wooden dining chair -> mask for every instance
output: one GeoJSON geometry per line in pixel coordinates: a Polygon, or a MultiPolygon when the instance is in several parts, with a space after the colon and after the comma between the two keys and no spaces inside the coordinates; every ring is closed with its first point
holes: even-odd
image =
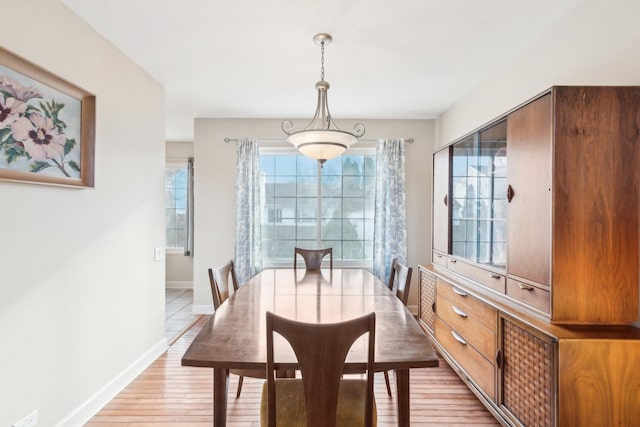
{"type": "Polygon", "coordinates": [[[231,283],[234,293],[238,288],[238,284],[233,261],[232,259],[225,264],[217,268],[209,268],[208,270],[213,300],[214,309],[217,310],[222,303],[226,301],[230,294],[229,278],[231,278],[231,283]]]}
{"type": "Polygon", "coordinates": [[[373,389],[375,337],[375,312],[356,319],[330,324],[312,324],[295,321],[267,312],[266,316],[267,346],[267,379],[263,386],[261,400],[261,426],[276,427],[334,427],[373,426],[377,424],[377,418],[373,389]],[[297,358],[302,379],[274,379],[274,371],[277,365],[274,359],[274,332],[285,338],[292,348],[297,358]],[[368,332],[366,379],[342,379],[345,360],[354,342],[368,332]]]}
{"type": "MultiPolygon", "coordinates": [[[[407,304],[409,292],[412,273],[412,268],[401,264],[397,259],[393,259],[389,279],[387,284],[390,290],[395,291],[397,298],[406,306],[407,304]]],[[[389,396],[392,396],[388,371],[383,371],[387,390],[389,396]]]]}
{"type": "Polygon", "coordinates": [[[404,265],[399,262],[398,259],[393,259],[388,284],[389,290],[395,291],[396,295],[406,307],[407,304],[411,279],[412,273],[412,268],[404,265]]]}
{"type": "Polygon", "coordinates": [[[307,270],[320,270],[323,260],[326,255],[329,255],[330,263],[330,269],[333,269],[333,259],[332,248],[320,249],[306,249],[295,247],[294,252],[294,269],[298,268],[297,267],[297,262],[298,254],[302,256],[305,262],[305,266],[307,270]]]}
{"type": "MultiPolygon", "coordinates": [[[[229,260],[226,264],[217,268],[209,268],[208,270],[213,300],[214,309],[217,311],[221,304],[227,300],[230,294],[230,283],[234,292],[238,290],[238,285],[233,260],[229,260]],[[231,283],[228,281],[231,277],[231,283]]],[[[266,379],[265,371],[261,369],[230,369],[230,373],[234,374],[239,376],[236,398],[240,397],[244,377],[266,379]]]]}

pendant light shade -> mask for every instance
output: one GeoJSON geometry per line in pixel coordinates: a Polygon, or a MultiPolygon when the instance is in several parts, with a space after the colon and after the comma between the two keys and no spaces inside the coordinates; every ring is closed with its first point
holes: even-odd
{"type": "Polygon", "coordinates": [[[328,108],[327,92],[330,86],[324,79],[324,46],[332,41],[332,37],[327,34],[319,34],[314,37],[314,43],[321,45],[321,80],[316,83],[318,94],[317,106],[315,114],[309,125],[303,130],[296,132],[292,131],[293,125],[289,119],[282,122],[282,129],[288,136],[287,141],[293,145],[302,154],[318,161],[322,164],[327,160],[340,156],[364,134],[365,128],[362,123],[357,123],[354,127],[354,132],[341,131],[334,123],[328,108]]]}

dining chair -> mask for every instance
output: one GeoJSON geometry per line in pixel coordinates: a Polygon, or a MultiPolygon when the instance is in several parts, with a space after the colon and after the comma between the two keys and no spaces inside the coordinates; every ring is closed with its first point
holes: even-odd
{"type": "Polygon", "coordinates": [[[214,309],[217,310],[222,303],[227,300],[230,294],[229,279],[231,276],[231,284],[234,292],[238,290],[238,284],[233,260],[229,260],[227,263],[217,268],[209,268],[208,271],[213,299],[214,309]]]}
{"type": "Polygon", "coordinates": [[[261,400],[261,426],[279,427],[314,427],[373,426],[377,424],[377,415],[373,389],[375,337],[375,312],[355,319],[331,324],[304,323],[281,317],[268,311],[266,312],[267,378],[263,386],[261,400]],[[274,357],[274,333],[281,335],[290,345],[297,358],[299,368],[302,374],[300,379],[274,379],[274,371],[277,365],[274,357]],[[368,332],[366,372],[366,379],[342,379],[345,360],[354,342],[368,332]]]}
{"type": "MultiPolygon", "coordinates": [[[[227,300],[230,294],[229,279],[231,276],[231,284],[234,292],[238,290],[238,284],[233,261],[232,259],[225,264],[217,268],[209,268],[208,270],[213,300],[214,309],[217,311],[221,304],[227,300]]],[[[262,369],[230,369],[229,372],[239,376],[236,398],[240,398],[244,377],[266,379],[265,371],[262,369]]]]}
{"type": "MultiPolygon", "coordinates": [[[[389,279],[387,284],[390,290],[395,291],[396,296],[406,307],[407,304],[412,273],[412,268],[401,264],[396,258],[392,262],[389,279]]],[[[385,382],[388,394],[390,397],[392,395],[391,390],[388,372],[385,369],[384,374],[385,382]]]]}
{"type": "Polygon", "coordinates": [[[295,247],[294,252],[294,269],[298,268],[297,267],[297,262],[298,254],[302,256],[305,262],[305,266],[307,270],[320,270],[323,260],[326,255],[329,255],[330,263],[330,269],[333,269],[333,257],[332,248],[320,249],[306,249],[295,247]]]}
{"type": "Polygon", "coordinates": [[[407,303],[412,273],[412,268],[404,265],[399,262],[397,258],[392,261],[392,264],[388,284],[389,289],[396,292],[396,295],[406,307],[407,303]]]}

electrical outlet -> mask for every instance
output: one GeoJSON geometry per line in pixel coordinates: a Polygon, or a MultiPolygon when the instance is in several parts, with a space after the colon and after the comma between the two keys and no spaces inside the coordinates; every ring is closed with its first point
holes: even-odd
{"type": "Polygon", "coordinates": [[[39,411],[35,410],[34,411],[19,421],[13,424],[12,427],[31,427],[36,426],[38,419],[38,412],[39,411]]]}
{"type": "Polygon", "coordinates": [[[162,261],[164,258],[164,248],[160,247],[156,247],[154,250],[154,261],[162,261]]]}

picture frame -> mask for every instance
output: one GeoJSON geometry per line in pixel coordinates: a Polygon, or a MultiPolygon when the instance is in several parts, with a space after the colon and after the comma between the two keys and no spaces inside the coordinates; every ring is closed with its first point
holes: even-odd
{"type": "Polygon", "coordinates": [[[5,49],[0,46],[0,180],[77,187],[94,187],[95,135],[96,103],[94,95],[5,49]]]}

